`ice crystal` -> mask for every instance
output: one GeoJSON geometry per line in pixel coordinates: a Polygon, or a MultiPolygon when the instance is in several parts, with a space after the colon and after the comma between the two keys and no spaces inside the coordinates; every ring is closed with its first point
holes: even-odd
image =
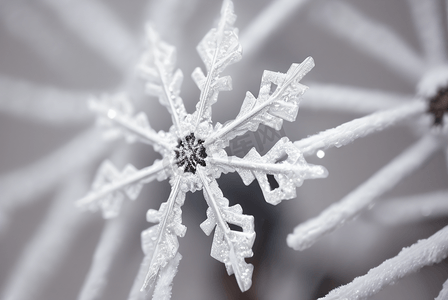
{"type": "MultiPolygon", "coordinates": [[[[238,41],[238,31],[233,25],[236,18],[232,2],[225,0],[223,4],[218,25],[207,33],[197,48],[198,52],[206,67],[206,76],[200,68],[195,69],[192,76],[200,91],[200,96],[194,114],[188,114],[179,95],[183,76],[181,71],[175,68],[175,48],[163,41],[151,27],[147,27],[148,47],[139,64],[138,68],[144,80],[147,93],[158,97],[160,102],[170,113],[173,124],[168,132],[157,132],[152,129],[144,112],[134,115],[132,104],[125,95],[104,96],[90,101],[90,108],[98,114],[100,123],[107,126],[110,136],[123,135],[129,142],[140,141],[151,145],[164,157],[147,168],[139,170],[128,164],[121,172],[107,160],[99,169],[90,193],[78,201],[78,205],[94,210],[101,209],[105,218],[117,216],[125,196],[132,200],[137,198],[144,184],[154,179],[162,180],[169,178],[171,190],[168,200],[161,205],[159,210],[150,209],[147,213],[147,222],[158,223],[142,233],[142,247],[146,256],[143,265],[146,274],[142,284],[142,290],[150,288],[161,278],[173,278],[164,273],[175,272],[177,263],[180,259],[178,252],[178,237],[185,236],[186,228],[182,223],[181,210],[187,192],[202,190],[208,206],[207,218],[200,227],[208,236],[214,231],[211,256],[225,264],[228,274],[234,274],[241,291],[246,291],[251,287],[253,267],[244,260],[252,255],[252,247],[255,237],[253,216],[244,215],[240,205],[230,206],[220,189],[216,180],[223,173],[238,172],[246,186],[257,179],[267,202],[275,205],[296,196],[295,188],[301,186],[305,179],[322,178],[328,174],[324,167],[307,164],[299,148],[285,137],[278,141],[270,151],[262,156],[254,148],[243,158],[227,155],[224,149],[232,139],[249,131],[256,131],[261,124],[277,129],[281,128],[283,120],[294,121],[298,112],[299,102],[307,87],[299,82],[314,66],[313,58],[309,57],[300,64],[293,64],[285,74],[265,71],[262,77],[258,98],[248,92],[239,113],[235,119],[224,124],[212,125],[212,106],[218,99],[219,92],[231,90],[231,77],[220,75],[227,66],[241,60],[242,49],[238,41]],[[278,187],[272,188],[267,180],[270,174],[278,182],[278,187]],[[231,229],[229,225],[240,227],[241,231],[231,229]]],[[[156,285],[165,286],[167,282],[156,285]]]]}

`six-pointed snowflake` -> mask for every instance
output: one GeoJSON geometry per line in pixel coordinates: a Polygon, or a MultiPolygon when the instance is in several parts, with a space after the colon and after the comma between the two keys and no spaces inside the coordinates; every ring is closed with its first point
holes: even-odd
{"type": "Polygon", "coordinates": [[[106,219],[117,215],[125,195],[131,199],[136,199],[143,185],[156,178],[160,180],[170,178],[171,192],[167,201],[161,205],[159,210],[148,210],[146,219],[157,224],[142,232],[142,245],[145,256],[146,275],[142,289],[148,288],[154,284],[163,270],[169,267],[171,262],[179,259],[177,237],[185,236],[186,228],[181,222],[181,210],[187,191],[203,190],[208,207],[207,218],[201,225],[202,230],[209,236],[214,229],[214,235],[211,256],[225,264],[228,274],[234,274],[241,290],[245,291],[250,288],[253,266],[245,262],[245,258],[252,256],[252,247],[255,237],[253,216],[243,215],[241,205],[229,206],[229,202],[223,195],[216,180],[222,173],[238,172],[246,185],[257,179],[267,202],[275,205],[282,201],[296,197],[296,189],[305,179],[326,177],[327,173],[324,167],[307,164],[298,148],[285,137],[262,157],[254,148],[243,158],[228,156],[224,149],[232,139],[249,131],[255,131],[261,123],[278,130],[282,125],[283,120],[294,121],[298,112],[299,100],[308,87],[298,83],[314,66],[313,58],[308,58],[300,64],[293,64],[286,74],[264,71],[258,98],[248,92],[239,113],[235,119],[224,124],[212,125],[211,107],[217,100],[219,92],[231,90],[231,80],[229,76],[219,77],[227,66],[240,60],[242,51],[238,41],[237,30],[233,25],[235,18],[232,1],[224,1],[218,26],[210,31],[196,47],[206,67],[206,76],[199,67],[191,74],[200,91],[200,98],[193,114],[187,114],[179,94],[183,76],[181,71],[175,68],[175,49],[161,40],[151,27],[147,31],[149,46],[139,65],[139,70],[146,81],[147,92],[158,97],[161,104],[165,106],[171,115],[173,124],[168,132],[156,132],[150,127],[144,112],[133,116],[131,104],[123,94],[91,101],[91,109],[97,113],[101,120],[130,140],[138,140],[152,145],[164,158],[139,171],[130,164],[120,172],[107,160],[100,168],[90,193],[77,203],[94,210],[100,208],[106,219]],[[277,188],[271,189],[267,175],[273,175],[278,184],[277,188]],[[229,223],[241,227],[241,231],[230,230],[229,223]]]}

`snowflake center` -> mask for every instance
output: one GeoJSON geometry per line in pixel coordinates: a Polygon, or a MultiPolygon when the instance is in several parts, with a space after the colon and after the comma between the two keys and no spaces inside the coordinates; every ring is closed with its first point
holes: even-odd
{"type": "Polygon", "coordinates": [[[444,87],[439,89],[436,95],[429,99],[429,103],[428,112],[434,116],[434,125],[439,125],[439,126],[443,125],[443,119],[444,113],[448,112],[448,87],[444,87]]]}
{"type": "Polygon", "coordinates": [[[181,139],[178,140],[178,144],[174,150],[176,163],[179,167],[183,167],[185,172],[196,173],[197,165],[206,166],[205,158],[207,157],[206,150],[203,144],[204,140],[195,138],[194,132],[190,134],[181,139]]]}

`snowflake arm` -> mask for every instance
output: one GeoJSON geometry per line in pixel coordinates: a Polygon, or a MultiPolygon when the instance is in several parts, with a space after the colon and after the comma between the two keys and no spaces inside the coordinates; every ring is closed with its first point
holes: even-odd
{"type": "Polygon", "coordinates": [[[181,70],[177,69],[173,74],[176,58],[176,51],[174,47],[160,40],[158,35],[149,25],[146,30],[149,43],[149,48],[143,57],[139,65],[139,69],[143,77],[146,81],[146,89],[147,93],[158,97],[161,104],[167,108],[172,118],[175,129],[180,135],[181,129],[181,123],[187,114],[183,102],[179,95],[183,77],[181,70]]]}
{"type": "Polygon", "coordinates": [[[366,274],[356,278],[350,283],[335,289],[319,300],[356,299],[365,299],[377,293],[386,286],[393,283],[407,275],[416,272],[425,266],[433,265],[440,262],[448,256],[448,227],[445,227],[427,239],[421,240],[409,247],[403,248],[398,255],[385,261],[380,265],[372,269],[366,274]],[[354,297],[354,291],[356,291],[356,297],[354,297]]]}
{"type": "Polygon", "coordinates": [[[92,191],[83,198],[77,201],[77,206],[82,207],[86,207],[93,211],[101,208],[104,218],[111,218],[116,216],[119,212],[125,194],[132,200],[137,198],[144,184],[149,182],[156,178],[162,180],[166,178],[167,173],[167,168],[162,161],[157,161],[151,166],[138,170],[129,163],[121,173],[108,159],[100,167],[92,186],[92,191]]]}
{"type": "Polygon", "coordinates": [[[133,107],[125,95],[120,94],[109,97],[102,97],[102,99],[92,99],[89,103],[90,109],[99,115],[99,122],[112,128],[110,135],[124,134],[129,142],[133,142],[137,139],[153,146],[155,150],[161,152],[168,149],[172,149],[167,138],[163,136],[163,133],[156,133],[150,126],[146,115],[142,112],[134,116],[132,116],[133,107]]]}
{"type": "Polygon", "coordinates": [[[200,68],[196,68],[193,72],[192,77],[201,91],[199,101],[196,107],[195,128],[204,120],[210,121],[211,117],[211,105],[217,101],[218,93],[221,91],[231,90],[231,76],[219,77],[220,73],[229,65],[234,63],[240,60],[242,56],[242,49],[238,41],[237,29],[233,27],[236,17],[233,11],[233,2],[226,0],[222,4],[221,16],[218,27],[210,30],[199,44],[197,50],[207,69],[207,76],[204,75],[200,68]]]}
{"type": "Polygon", "coordinates": [[[231,139],[248,131],[256,131],[260,123],[276,129],[280,129],[282,125],[283,119],[291,122],[295,120],[298,111],[300,98],[308,88],[299,82],[314,66],[314,61],[310,56],[300,64],[292,64],[286,74],[267,71],[263,73],[258,99],[248,92],[238,115],[236,119],[224,125],[218,123],[213,134],[205,140],[205,144],[210,144],[218,141],[226,145],[231,139]],[[275,91],[271,94],[271,87],[276,86],[275,91]]]}
{"type": "Polygon", "coordinates": [[[296,250],[303,250],[313,245],[319,238],[343,225],[348,221],[352,220],[366,208],[374,203],[377,197],[389,190],[418,168],[436,151],[441,147],[440,143],[432,136],[425,136],[413,145],[387,165],[381,169],[369,179],[345,197],[339,202],[332,205],[324,211],[317,217],[297,226],[294,230],[294,233],[288,235],[287,240],[288,245],[296,250]]]}
{"type": "Polygon", "coordinates": [[[217,155],[209,159],[210,163],[220,168],[225,172],[236,171],[240,174],[244,184],[248,185],[256,178],[258,181],[267,202],[274,205],[278,204],[283,200],[291,199],[297,196],[295,188],[301,186],[305,179],[326,177],[328,173],[324,167],[307,164],[299,150],[290,142],[288,138],[284,137],[276,143],[276,144],[266,155],[261,156],[253,147],[243,159],[236,157],[227,157],[224,155],[217,155]],[[273,175],[279,185],[276,189],[272,189],[268,181],[268,175],[273,175]]]}
{"type": "Polygon", "coordinates": [[[249,289],[252,283],[251,279],[253,270],[253,265],[246,263],[244,259],[253,255],[251,248],[255,239],[254,223],[253,216],[242,215],[242,209],[240,205],[229,206],[228,200],[224,197],[215,180],[209,181],[201,169],[197,171],[202,181],[204,189],[204,196],[209,207],[207,211],[207,219],[200,225],[203,231],[208,235],[215,229],[211,253],[212,257],[224,263],[229,275],[234,274],[237,281],[238,285],[243,292],[249,289]],[[231,230],[228,223],[236,225],[242,228],[242,232],[231,230]]]}
{"type": "Polygon", "coordinates": [[[148,270],[140,291],[150,288],[156,281],[160,272],[162,272],[165,268],[170,266],[170,262],[174,259],[178,251],[178,244],[177,237],[184,237],[187,228],[181,224],[181,207],[185,199],[185,192],[181,191],[180,185],[182,177],[178,176],[174,180],[171,192],[167,202],[163,203],[158,211],[150,209],[147,213],[147,222],[159,223],[142,232],[142,247],[145,255],[150,257],[150,261],[148,270]]]}

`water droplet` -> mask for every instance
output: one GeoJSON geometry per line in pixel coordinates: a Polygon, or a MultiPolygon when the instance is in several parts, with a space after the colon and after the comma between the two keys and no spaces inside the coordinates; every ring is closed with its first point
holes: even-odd
{"type": "Polygon", "coordinates": [[[107,113],[108,118],[113,119],[115,118],[117,114],[115,110],[111,109],[109,109],[107,113]]]}
{"type": "Polygon", "coordinates": [[[322,150],[318,150],[316,154],[317,157],[319,158],[323,158],[325,156],[325,152],[322,150]]]}

